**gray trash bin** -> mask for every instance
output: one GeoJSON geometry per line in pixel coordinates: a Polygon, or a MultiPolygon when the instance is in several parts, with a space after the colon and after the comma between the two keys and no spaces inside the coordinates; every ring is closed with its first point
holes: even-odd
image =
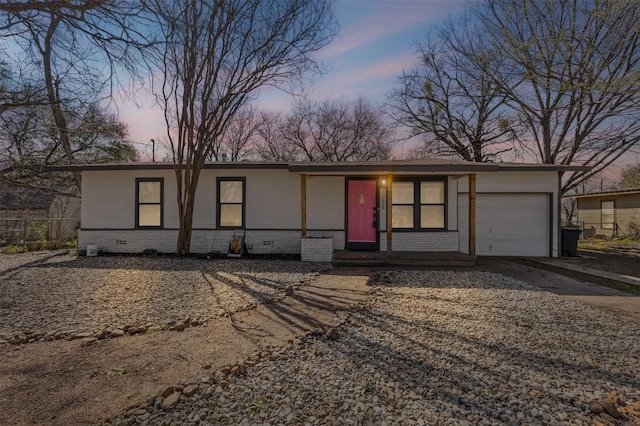
{"type": "Polygon", "coordinates": [[[562,256],[575,257],[577,256],[577,251],[578,241],[581,233],[581,229],[577,228],[561,228],[561,252],[562,256]]]}

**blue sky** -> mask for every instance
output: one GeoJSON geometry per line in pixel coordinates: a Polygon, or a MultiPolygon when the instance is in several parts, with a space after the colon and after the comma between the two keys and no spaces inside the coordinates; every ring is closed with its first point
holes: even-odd
{"type": "MultiPolygon", "coordinates": [[[[377,103],[383,103],[402,71],[413,67],[417,60],[414,42],[423,40],[428,27],[462,11],[467,0],[336,0],[335,10],[341,30],[333,42],[317,53],[316,57],[328,71],[305,90],[311,98],[319,100],[339,98],[352,99],[362,95],[377,103]]],[[[145,144],[151,139],[160,140],[165,139],[166,130],[160,109],[154,106],[151,97],[138,101],[142,104],[140,108],[127,104],[120,106],[120,117],[129,125],[130,137],[133,142],[145,144]]],[[[255,105],[261,108],[271,110],[287,110],[292,101],[291,96],[273,89],[266,89],[260,93],[255,105]]]]}

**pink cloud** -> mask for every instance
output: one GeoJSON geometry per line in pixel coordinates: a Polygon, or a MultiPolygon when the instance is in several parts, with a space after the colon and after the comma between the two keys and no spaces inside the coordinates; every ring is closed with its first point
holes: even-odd
{"type": "MultiPolygon", "coordinates": [[[[412,31],[420,31],[425,29],[431,24],[440,21],[450,14],[460,12],[466,3],[462,1],[445,1],[441,0],[431,1],[427,0],[423,1],[400,0],[388,1],[369,1],[338,1],[337,6],[337,15],[341,25],[340,32],[331,44],[319,52],[318,59],[323,60],[328,60],[350,52],[358,51],[380,40],[412,31]]],[[[407,40],[408,44],[413,40],[407,40]]]]}

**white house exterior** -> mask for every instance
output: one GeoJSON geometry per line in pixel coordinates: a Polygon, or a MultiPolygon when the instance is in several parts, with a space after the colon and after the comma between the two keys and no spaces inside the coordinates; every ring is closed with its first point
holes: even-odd
{"type": "MultiPolygon", "coordinates": [[[[227,162],[207,164],[201,173],[195,204],[191,249],[193,253],[226,252],[233,235],[247,234],[245,240],[249,253],[270,254],[301,254],[302,240],[309,240],[307,246],[330,243],[334,250],[368,250],[384,252],[459,252],[474,255],[536,256],[559,256],[559,172],[578,168],[563,166],[480,163],[444,160],[415,160],[341,163],[273,163],[227,162]]],[[[146,249],[175,253],[179,226],[176,192],[176,180],[172,163],[130,163],[126,164],[61,166],[55,170],[80,170],[82,174],[81,226],[78,237],[79,249],[95,244],[104,252],[141,252],[146,249]]]]}

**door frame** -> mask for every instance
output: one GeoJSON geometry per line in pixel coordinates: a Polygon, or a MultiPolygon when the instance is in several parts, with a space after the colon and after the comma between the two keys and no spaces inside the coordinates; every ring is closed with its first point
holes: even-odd
{"type": "Polygon", "coordinates": [[[362,251],[379,251],[380,229],[380,187],[379,176],[371,175],[373,176],[351,176],[345,177],[345,222],[344,226],[345,238],[345,250],[362,251]],[[375,242],[349,242],[348,238],[349,224],[349,181],[354,181],[357,180],[366,180],[375,181],[376,185],[375,197],[376,220],[376,227],[375,232],[376,238],[375,242]]]}

